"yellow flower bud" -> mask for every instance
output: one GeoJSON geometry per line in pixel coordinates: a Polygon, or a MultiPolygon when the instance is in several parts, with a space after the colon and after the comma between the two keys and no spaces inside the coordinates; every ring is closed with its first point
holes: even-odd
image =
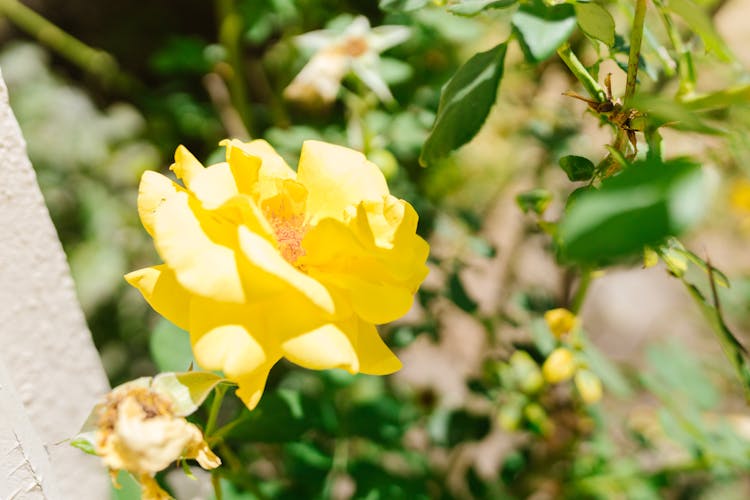
{"type": "Polygon", "coordinates": [[[659,258],[657,253],[652,248],[648,247],[644,247],[643,256],[643,268],[649,268],[655,266],[658,262],[659,258]]]}
{"type": "Polygon", "coordinates": [[[568,334],[577,328],[579,323],[578,317],[568,310],[564,308],[558,308],[556,309],[549,310],[544,314],[544,318],[550,330],[555,337],[558,338],[568,334]]]}
{"type": "Polygon", "coordinates": [[[597,402],[601,399],[603,391],[601,381],[597,375],[590,371],[584,369],[577,372],[574,379],[575,386],[585,404],[593,404],[597,402]]]}
{"type": "Polygon", "coordinates": [[[559,348],[552,352],[543,365],[542,370],[543,375],[546,381],[553,384],[565,381],[572,377],[576,370],[576,363],[572,352],[566,348],[559,348]]]}

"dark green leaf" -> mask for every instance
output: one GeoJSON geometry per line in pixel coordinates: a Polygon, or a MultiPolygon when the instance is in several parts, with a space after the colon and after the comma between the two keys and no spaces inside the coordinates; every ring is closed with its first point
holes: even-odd
{"type": "Polygon", "coordinates": [[[609,46],[613,46],[615,41],[615,23],[609,12],[599,4],[591,2],[574,4],[578,25],[585,34],[602,42],[609,46]]]}
{"type": "Polygon", "coordinates": [[[552,198],[552,194],[548,191],[541,188],[537,188],[521,193],[516,196],[516,201],[518,205],[524,213],[533,212],[540,215],[545,211],[552,198]]]}
{"type": "Polygon", "coordinates": [[[465,410],[458,410],[451,413],[448,419],[448,425],[447,444],[451,447],[467,441],[477,441],[482,439],[489,433],[491,426],[490,420],[488,416],[471,414],[465,410]]]}
{"type": "Polygon", "coordinates": [[[518,0],[464,0],[459,3],[453,4],[448,6],[448,11],[457,15],[468,16],[472,16],[476,15],[482,11],[488,9],[506,8],[516,4],[518,0]]]}
{"type": "Polygon", "coordinates": [[[631,164],[622,173],[603,182],[600,189],[583,192],[568,207],[558,227],[557,241],[562,259],[581,263],[602,264],[630,255],[640,253],[645,245],[657,244],[668,236],[680,233],[695,223],[704,214],[708,200],[708,194],[700,167],[687,159],[678,159],[663,163],[652,159],[631,164]]]}
{"type": "Polygon", "coordinates": [[[570,155],[560,158],[559,163],[560,167],[564,170],[570,181],[587,181],[591,179],[595,170],[595,166],[589,159],[579,156],[570,155]]]}
{"type": "Polygon", "coordinates": [[[574,7],[568,4],[561,4],[549,7],[540,1],[535,1],[524,5],[513,16],[512,23],[520,38],[527,59],[532,62],[541,62],[551,56],[562,44],[566,42],[575,29],[576,19],[574,7]]]}
{"type": "Polygon", "coordinates": [[[467,293],[465,289],[458,273],[454,271],[449,279],[448,294],[451,301],[463,310],[470,313],[476,311],[478,305],[467,293]]]}
{"type": "Polygon", "coordinates": [[[318,426],[320,421],[319,408],[314,401],[304,396],[298,392],[286,389],[280,389],[275,392],[265,394],[256,408],[251,412],[243,412],[240,423],[232,429],[228,436],[248,441],[261,442],[281,442],[290,441],[298,438],[307,430],[318,426]]]}
{"type": "Polygon", "coordinates": [[[481,128],[496,99],[498,88],[503,72],[503,65],[507,47],[507,43],[502,43],[485,52],[478,53],[461,66],[442,91],[437,117],[434,125],[423,147],[420,159],[421,165],[430,165],[443,158],[447,157],[449,153],[470,141],[481,128]]]}

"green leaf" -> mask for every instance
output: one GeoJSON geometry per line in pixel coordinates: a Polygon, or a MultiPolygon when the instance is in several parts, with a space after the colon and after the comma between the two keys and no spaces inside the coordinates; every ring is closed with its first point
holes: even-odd
{"type": "Polygon", "coordinates": [[[527,213],[531,211],[539,215],[543,214],[552,199],[552,194],[545,189],[537,188],[520,193],[516,197],[516,202],[523,212],[527,213]]]}
{"type": "Polygon", "coordinates": [[[195,366],[195,360],[192,353],[192,350],[188,333],[173,324],[167,320],[162,318],[156,326],[149,339],[149,349],[152,358],[161,372],[179,372],[188,370],[191,365],[195,366]]]}
{"type": "Polygon", "coordinates": [[[667,100],[653,96],[640,94],[635,96],[630,102],[631,106],[641,112],[645,117],[650,128],[654,129],[667,126],[679,130],[697,132],[708,134],[723,134],[724,131],[708,122],[703,114],[699,113],[688,104],[667,100]]]}
{"type": "Polygon", "coordinates": [[[716,30],[710,17],[703,9],[703,8],[691,0],[669,0],[663,4],[667,10],[681,17],[690,28],[692,30],[702,38],[707,51],[712,53],[721,59],[727,61],[732,58],[730,50],[716,30]]]}
{"type": "Polygon", "coordinates": [[[566,42],[575,29],[576,23],[575,11],[572,5],[566,4],[561,4],[553,6],[548,6],[539,1],[535,1],[524,5],[512,17],[512,25],[520,36],[521,44],[527,59],[531,62],[540,62],[546,60],[562,45],[566,42]]]}
{"type": "Polygon", "coordinates": [[[706,110],[726,108],[730,106],[739,105],[743,105],[747,106],[750,101],[750,84],[744,84],[701,95],[693,96],[682,101],[683,106],[691,110],[706,110]]]}
{"type": "Polygon", "coordinates": [[[428,0],[380,0],[379,6],[382,10],[386,11],[403,12],[416,10],[425,6],[428,2],[428,0]]]}
{"type": "Polygon", "coordinates": [[[130,472],[120,470],[117,476],[117,482],[120,486],[120,488],[116,488],[112,485],[112,498],[115,500],[141,500],[141,487],[130,472]]]}
{"type": "Polygon", "coordinates": [[[82,433],[76,436],[70,443],[70,445],[79,449],[83,451],[88,454],[96,455],[95,437],[93,432],[89,433],[82,433]]]}
{"type": "Polygon", "coordinates": [[[593,177],[595,170],[595,166],[589,159],[579,156],[570,155],[560,158],[559,163],[560,166],[571,181],[588,181],[593,177]]]}
{"type": "Polygon", "coordinates": [[[452,302],[466,312],[472,313],[477,310],[478,306],[477,302],[469,296],[464,287],[458,272],[455,272],[450,275],[448,286],[448,296],[452,302]]]}
{"type": "Polygon", "coordinates": [[[584,3],[575,3],[574,6],[578,25],[585,34],[602,42],[611,47],[615,44],[615,23],[610,13],[602,6],[596,3],[590,2],[584,3]]]}
{"type": "Polygon", "coordinates": [[[685,159],[677,159],[663,163],[653,158],[632,164],[620,174],[603,181],[600,189],[582,192],[575,198],[575,203],[569,204],[558,227],[557,240],[562,260],[598,265],[641,252],[644,246],[657,244],[669,236],[679,234],[698,221],[707,208],[708,194],[699,165],[685,159]]]}
{"type": "Polygon", "coordinates": [[[220,383],[228,381],[220,376],[210,372],[193,371],[180,373],[161,373],[154,378],[151,385],[151,389],[167,395],[172,399],[174,413],[179,416],[185,416],[194,412],[203,402],[214,388],[220,383]]]}
{"type": "Polygon", "coordinates": [[[421,165],[430,165],[443,158],[447,157],[450,152],[467,143],[478,133],[495,102],[499,84],[503,74],[503,65],[508,43],[502,43],[487,51],[476,54],[461,66],[442,91],[436,121],[423,147],[420,159],[421,165]]]}
{"type": "Polygon", "coordinates": [[[258,405],[252,412],[244,411],[240,417],[241,421],[228,435],[246,441],[261,442],[287,442],[297,439],[308,430],[320,426],[320,408],[313,400],[296,391],[288,389],[280,389],[274,392],[265,394],[258,405]]]}
{"type": "MultiPolygon", "coordinates": [[[[748,358],[748,352],[728,327],[723,317],[721,310],[716,303],[709,302],[696,286],[683,279],[683,283],[691,296],[699,307],[717,336],[720,345],[723,351],[732,364],[738,377],[744,388],[746,399],[750,402],[750,362],[748,358]]],[[[715,296],[713,300],[719,300],[715,296]]]]}
{"type": "Polygon", "coordinates": [[[518,0],[464,0],[459,3],[453,4],[448,6],[448,11],[454,14],[464,16],[473,16],[478,14],[482,11],[488,9],[495,9],[506,8],[516,4],[518,0]]]}

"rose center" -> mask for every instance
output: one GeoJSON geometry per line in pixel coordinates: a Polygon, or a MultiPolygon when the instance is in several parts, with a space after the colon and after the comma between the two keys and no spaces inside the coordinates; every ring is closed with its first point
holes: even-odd
{"type": "Polygon", "coordinates": [[[273,229],[281,255],[291,264],[299,268],[296,262],[301,256],[305,255],[305,251],[302,245],[302,241],[307,229],[307,224],[303,215],[293,215],[284,217],[280,217],[273,214],[267,214],[267,218],[273,229]]]}

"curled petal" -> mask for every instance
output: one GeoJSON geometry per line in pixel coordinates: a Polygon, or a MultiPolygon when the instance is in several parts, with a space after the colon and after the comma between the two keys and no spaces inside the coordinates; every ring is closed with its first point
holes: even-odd
{"type": "Polygon", "coordinates": [[[179,284],[174,273],[165,265],[159,265],[134,271],[125,275],[126,281],[139,290],[151,307],[167,319],[182,329],[187,330],[189,326],[190,294],[186,289],[179,284]]]}
{"type": "Polygon", "coordinates": [[[376,375],[387,375],[395,372],[401,369],[402,365],[400,361],[384,342],[374,326],[360,320],[358,323],[358,332],[356,350],[360,365],[360,372],[365,374],[376,375]]]}
{"type": "Polygon", "coordinates": [[[203,165],[190,153],[188,149],[181,145],[176,149],[174,157],[175,161],[170,167],[170,170],[174,172],[178,179],[182,180],[182,181],[189,190],[192,183],[193,178],[204,169],[203,165]]]}
{"type": "Polygon", "coordinates": [[[192,178],[189,189],[202,204],[205,209],[214,209],[224,204],[233,197],[238,194],[238,189],[228,163],[219,163],[203,169],[192,178]]]}
{"type": "Polygon", "coordinates": [[[153,236],[154,215],[159,206],[165,201],[176,193],[183,189],[165,176],[153,171],[147,171],[143,173],[139,186],[138,198],[137,202],[139,215],[142,223],[147,232],[153,236]]]}

